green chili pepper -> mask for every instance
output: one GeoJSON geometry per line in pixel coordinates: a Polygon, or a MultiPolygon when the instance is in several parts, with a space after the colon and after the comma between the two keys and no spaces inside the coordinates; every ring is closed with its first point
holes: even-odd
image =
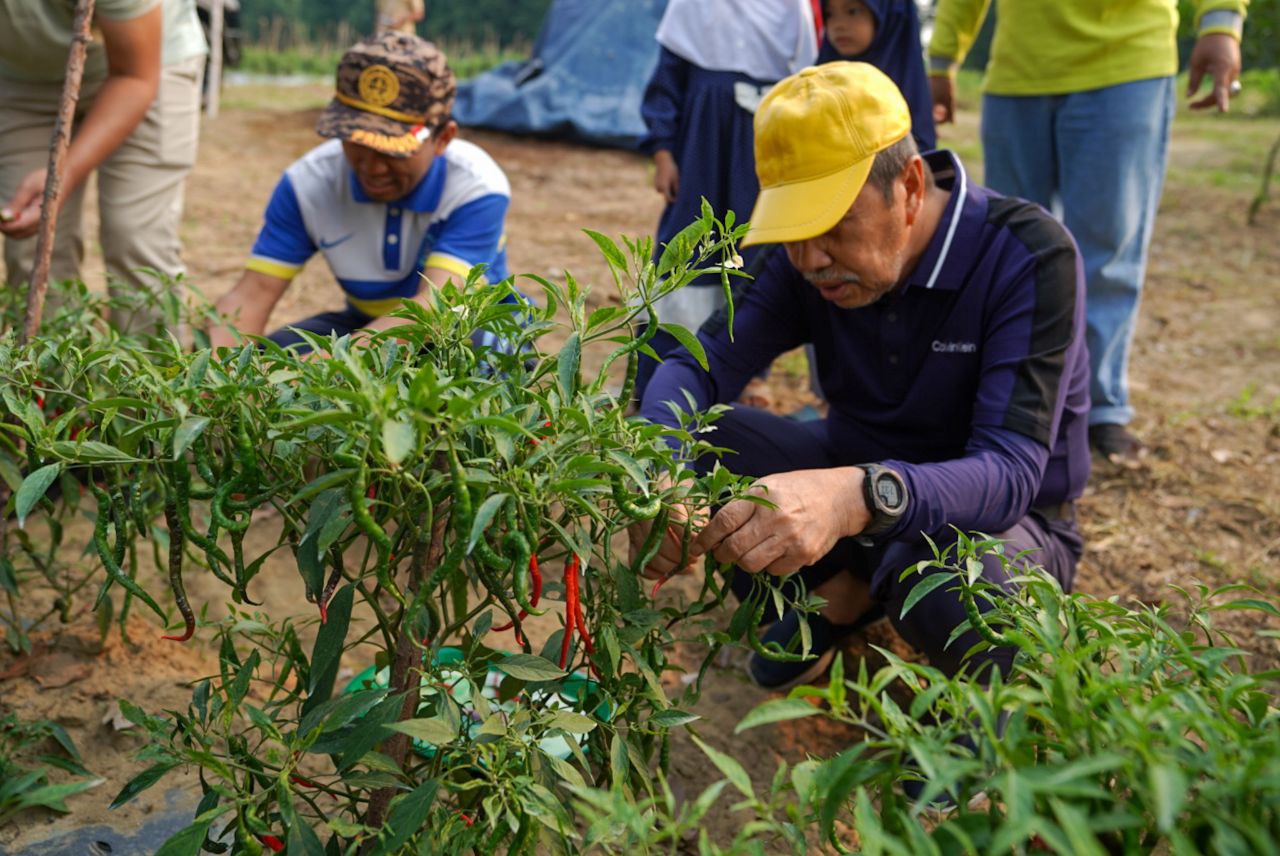
{"type": "Polygon", "coordinates": [[[261,602],[254,602],[248,597],[247,588],[250,579],[247,575],[244,561],[243,542],[246,533],[242,531],[230,531],[229,535],[232,546],[232,555],[234,575],[236,580],[233,598],[237,603],[242,602],[249,605],[261,605],[261,602]]]}
{"type": "Polygon", "coordinates": [[[986,620],[978,606],[971,586],[961,580],[961,597],[963,608],[971,626],[980,638],[994,646],[1000,647],[1012,644],[1012,640],[1006,635],[995,630],[986,620]]]}
{"type": "Polygon", "coordinates": [[[218,527],[233,533],[247,531],[251,521],[249,513],[244,514],[242,519],[238,520],[228,514],[225,508],[226,503],[231,493],[236,490],[239,484],[239,478],[224,482],[218,486],[210,506],[211,514],[218,527]]]}
{"type": "Polygon", "coordinates": [[[632,500],[626,493],[623,477],[619,475],[615,475],[612,481],[612,495],[615,503],[623,513],[636,520],[650,520],[657,516],[662,507],[662,501],[660,496],[656,494],[651,496],[643,502],[632,500]]]}
{"type": "Polygon", "coordinates": [[[190,517],[189,497],[190,475],[185,462],[175,462],[171,468],[171,476],[177,513],[185,538],[200,547],[205,553],[208,566],[218,579],[230,586],[234,586],[234,580],[223,571],[222,567],[230,567],[231,561],[214,540],[203,535],[194,527],[190,517]]]}
{"type": "Polygon", "coordinates": [[[764,643],[759,637],[759,630],[769,599],[766,585],[758,584],[752,596],[759,597],[746,631],[747,641],[752,650],[771,660],[786,662],[797,662],[812,659],[812,655],[788,652],[781,644],[775,641],[764,643]]]}
{"type": "Polygon", "coordinates": [[[165,613],[148,593],[122,571],[121,564],[124,558],[126,534],[122,516],[109,495],[94,483],[91,488],[98,505],[94,531],[94,544],[108,574],[108,580],[101,589],[93,607],[95,611],[101,606],[112,582],[119,583],[126,591],[139,599],[157,614],[162,620],[166,620],[165,613]],[[107,527],[107,513],[110,509],[116,528],[116,545],[108,544],[107,527]]]}
{"type": "Polygon", "coordinates": [[[353,519],[358,527],[374,544],[378,558],[375,571],[379,584],[386,590],[403,606],[408,604],[391,574],[390,559],[392,544],[390,537],[374,518],[366,504],[368,488],[368,468],[362,461],[348,485],[348,498],[352,508],[353,519]]]}
{"type": "Polygon", "coordinates": [[[194,635],[196,623],[193,612],[188,602],[182,577],[182,567],[184,556],[183,526],[179,515],[177,501],[171,498],[166,502],[164,512],[169,532],[169,543],[168,570],[170,583],[176,604],[184,620],[185,630],[181,636],[164,635],[161,639],[182,642],[188,641],[194,635]]]}
{"type": "Polygon", "coordinates": [[[613,362],[626,355],[628,361],[626,375],[623,386],[619,394],[618,401],[626,403],[630,401],[634,393],[635,380],[638,372],[638,361],[640,349],[650,341],[658,330],[657,319],[652,309],[648,309],[648,322],[642,332],[631,341],[608,356],[605,360],[599,373],[599,377],[604,378],[613,362]]]}

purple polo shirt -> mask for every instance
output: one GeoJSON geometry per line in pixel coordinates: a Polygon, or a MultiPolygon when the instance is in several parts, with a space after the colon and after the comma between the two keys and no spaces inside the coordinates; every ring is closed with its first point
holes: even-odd
{"type": "Polygon", "coordinates": [[[911,496],[906,514],[885,539],[909,538],[941,532],[949,525],[990,533],[1003,532],[1034,508],[1080,497],[1090,472],[1087,430],[1089,369],[1084,333],[1085,286],[1079,254],[1068,231],[1039,206],[973,185],[956,155],[941,150],[925,155],[939,187],[950,192],[948,205],[920,263],[900,286],[867,308],[843,309],[825,300],[775,247],[757,279],[737,289],[732,343],[721,312],[698,332],[711,368],[705,373],[683,348],[667,358],[647,387],[640,414],[653,421],[673,424],[667,400],[685,406],[681,388],[688,390],[699,408],[735,401],[746,383],[781,354],[807,342],[814,345],[818,375],[830,406],[828,434],[842,464],[879,462],[901,473],[911,496]]]}

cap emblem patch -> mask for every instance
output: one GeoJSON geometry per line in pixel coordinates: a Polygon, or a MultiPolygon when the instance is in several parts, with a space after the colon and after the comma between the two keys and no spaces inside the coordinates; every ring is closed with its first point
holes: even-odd
{"type": "Polygon", "coordinates": [[[362,71],[358,80],[358,90],[360,98],[364,101],[378,107],[384,107],[393,103],[399,95],[400,87],[399,80],[391,69],[383,65],[371,65],[362,71]]]}

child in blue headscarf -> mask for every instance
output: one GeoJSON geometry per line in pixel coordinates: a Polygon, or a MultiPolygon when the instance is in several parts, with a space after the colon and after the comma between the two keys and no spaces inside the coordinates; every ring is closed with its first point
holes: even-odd
{"type": "Polygon", "coordinates": [[[924,63],[917,9],[914,0],[822,0],[825,34],[818,58],[819,63],[844,60],[866,62],[876,66],[896,83],[907,101],[912,116],[912,132],[921,151],[935,149],[936,143],[931,97],[924,63]]]}

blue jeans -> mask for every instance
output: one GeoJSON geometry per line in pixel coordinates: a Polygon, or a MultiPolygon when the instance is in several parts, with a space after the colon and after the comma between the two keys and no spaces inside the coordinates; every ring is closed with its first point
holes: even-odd
{"type": "Polygon", "coordinates": [[[1092,371],[1090,424],[1127,424],[1132,418],[1127,379],[1130,346],[1137,317],[1149,245],[1164,178],[1170,129],[1175,107],[1174,79],[1170,77],[1124,83],[1095,90],[1052,96],[984,96],[981,123],[986,185],[998,192],[1039,203],[1064,222],[1080,247],[1087,279],[1087,339],[1092,371]]]}

